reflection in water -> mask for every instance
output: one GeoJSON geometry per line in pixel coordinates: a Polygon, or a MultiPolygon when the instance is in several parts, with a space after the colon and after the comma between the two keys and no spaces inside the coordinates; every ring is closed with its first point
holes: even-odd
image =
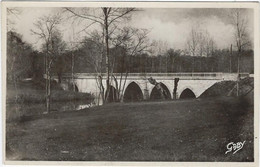
{"type": "Polygon", "coordinates": [[[76,110],[79,110],[92,107],[92,104],[91,106],[92,102],[91,104],[80,105],[76,107],[76,110]]]}
{"type": "MultiPolygon", "coordinates": [[[[28,116],[39,115],[43,114],[46,110],[46,106],[45,103],[32,103],[28,104],[7,104],[6,107],[6,120],[9,121],[16,120],[22,117],[23,116],[28,116]]],[[[93,100],[85,101],[87,100],[81,101],[77,101],[57,102],[52,102],[51,104],[51,108],[50,113],[58,112],[71,111],[75,111],[87,108],[90,108],[98,105],[102,105],[102,100],[96,98],[93,100]]]]}
{"type": "Polygon", "coordinates": [[[87,108],[90,108],[96,106],[98,106],[104,104],[100,102],[102,102],[102,99],[95,98],[91,103],[78,105],[73,109],[78,110],[79,110],[87,108]]]}

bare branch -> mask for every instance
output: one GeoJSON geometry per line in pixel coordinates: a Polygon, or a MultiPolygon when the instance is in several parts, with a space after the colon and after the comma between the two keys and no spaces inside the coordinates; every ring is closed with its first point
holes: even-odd
{"type": "Polygon", "coordinates": [[[89,15],[84,15],[77,13],[71,9],[69,8],[65,8],[66,10],[70,12],[74,15],[78,17],[92,21],[94,22],[92,23],[98,23],[102,25],[103,25],[103,23],[101,19],[102,18],[97,17],[93,15],[87,14],[89,15]]]}

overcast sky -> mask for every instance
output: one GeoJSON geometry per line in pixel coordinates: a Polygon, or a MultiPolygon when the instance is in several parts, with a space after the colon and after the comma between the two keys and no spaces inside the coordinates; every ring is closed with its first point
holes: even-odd
{"type": "MultiPolygon", "coordinates": [[[[167,9],[143,9],[133,14],[132,19],[128,24],[135,27],[140,28],[145,28],[150,30],[149,38],[152,40],[156,40],[167,41],[170,47],[176,49],[184,49],[186,44],[189,33],[192,27],[200,27],[203,29],[207,30],[216,42],[218,49],[228,48],[232,42],[234,45],[234,27],[230,23],[230,16],[229,18],[230,9],[186,9],[188,8],[180,9],[167,9]]],[[[24,40],[32,44],[37,47],[41,44],[37,43],[36,37],[31,34],[30,29],[34,29],[33,24],[39,17],[53,13],[57,12],[61,8],[21,8],[21,14],[17,17],[13,17],[11,18],[15,23],[14,27],[16,31],[22,35],[24,40]]],[[[253,40],[253,10],[247,9],[245,14],[248,18],[248,29],[251,40],[253,40]]],[[[71,35],[71,27],[68,21],[66,21],[61,28],[64,33],[64,40],[68,41],[71,35]]],[[[77,25],[75,29],[78,30],[82,28],[80,25],[77,25]]],[[[97,26],[92,26],[91,30],[97,28],[97,26]]]]}

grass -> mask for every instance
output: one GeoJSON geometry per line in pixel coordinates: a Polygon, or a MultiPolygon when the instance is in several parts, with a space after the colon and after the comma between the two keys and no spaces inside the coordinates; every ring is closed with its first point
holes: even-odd
{"type": "Polygon", "coordinates": [[[86,109],[79,111],[70,111],[62,113],[54,113],[46,115],[31,116],[25,117],[18,122],[7,123],[6,144],[6,151],[7,159],[12,160],[39,160],[60,161],[58,160],[83,161],[87,160],[94,161],[184,161],[253,161],[254,136],[253,119],[253,106],[243,102],[243,100],[230,97],[215,98],[154,102],[126,103],[118,103],[86,109]],[[238,142],[241,141],[246,141],[244,147],[234,155],[232,153],[225,155],[226,145],[230,142],[238,142]]]}
{"type": "MultiPolygon", "coordinates": [[[[237,82],[235,81],[222,81],[217,83],[216,83],[200,95],[201,98],[206,97],[206,98],[210,97],[225,96],[237,96],[237,88],[236,86],[237,82]]],[[[244,96],[254,89],[254,78],[248,77],[246,78],[244,78],[239,81],[239,94],[242,96],[244,96]]]]}

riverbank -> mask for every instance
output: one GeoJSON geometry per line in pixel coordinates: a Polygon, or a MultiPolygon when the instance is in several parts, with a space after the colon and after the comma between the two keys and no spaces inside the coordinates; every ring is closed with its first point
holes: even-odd
{"type": "MultiPolygon", "coordinates": [[[[36,81],[30,80],[16,83],[16,88],[13,84],[9,83],[7,88],[6,97],[6,120],[11,121],[19,119],[24,116],[41,114],[46,111],[46,103],[45,105],[46,97],[45,86],[44,81],[36,81]]],[[[87,93],[83,93],[67,90],[63,90],[56,82],[52,82],[51,88],[51,111],[53,112],[58,111],[62,111],[75,109],[81,105],[87,104],[92,102],[94,98],[91,94],[87,93]]]]}
{"type": "Polygon", "coordinates": [[[253,106],[249,104],[241,105],[241,99],[237,99],[232,97],[217,97],[219,98],[196,99],[172,101],[152,102],[128,103],[117,103],[94,107],[78,111],[71,111],[60,113],[53,113],[45,115],[29,116],[15,123],[7,123],[7,134],[6,151],[7,159],[12,160],[41,160],[58,161],[62,160],[79,161],[142,161],[146,160],[159,161],[253,161],[253,149],[254,145],[253,106]],[[230,153],[226,154],[226,145],[231,142],[240,142],[246,141],[244,147],[235,154],[230,153]]]}
{"type": "MultiPolygon", "coordinates": [[[[15,88],[14,84],[8,84],[6,96],[6,100],[7,104],[22,103],[27,103],[31,104],[36,103],[44,103],[46,99],[46,93],[45,89],[44,80],[39,83],[39,82],[28,80],[30,81],[25,81],[17,83],[15,88]]],[[[88,93],[83,93],[71,91],[67,90],[67,91],[63,90],[59,85],[59,84],[53,81],[51,85],[51,101],[54,102],[66,101],[79,100],[88,100],[93,99],[92,95],[88,93]]]]}

